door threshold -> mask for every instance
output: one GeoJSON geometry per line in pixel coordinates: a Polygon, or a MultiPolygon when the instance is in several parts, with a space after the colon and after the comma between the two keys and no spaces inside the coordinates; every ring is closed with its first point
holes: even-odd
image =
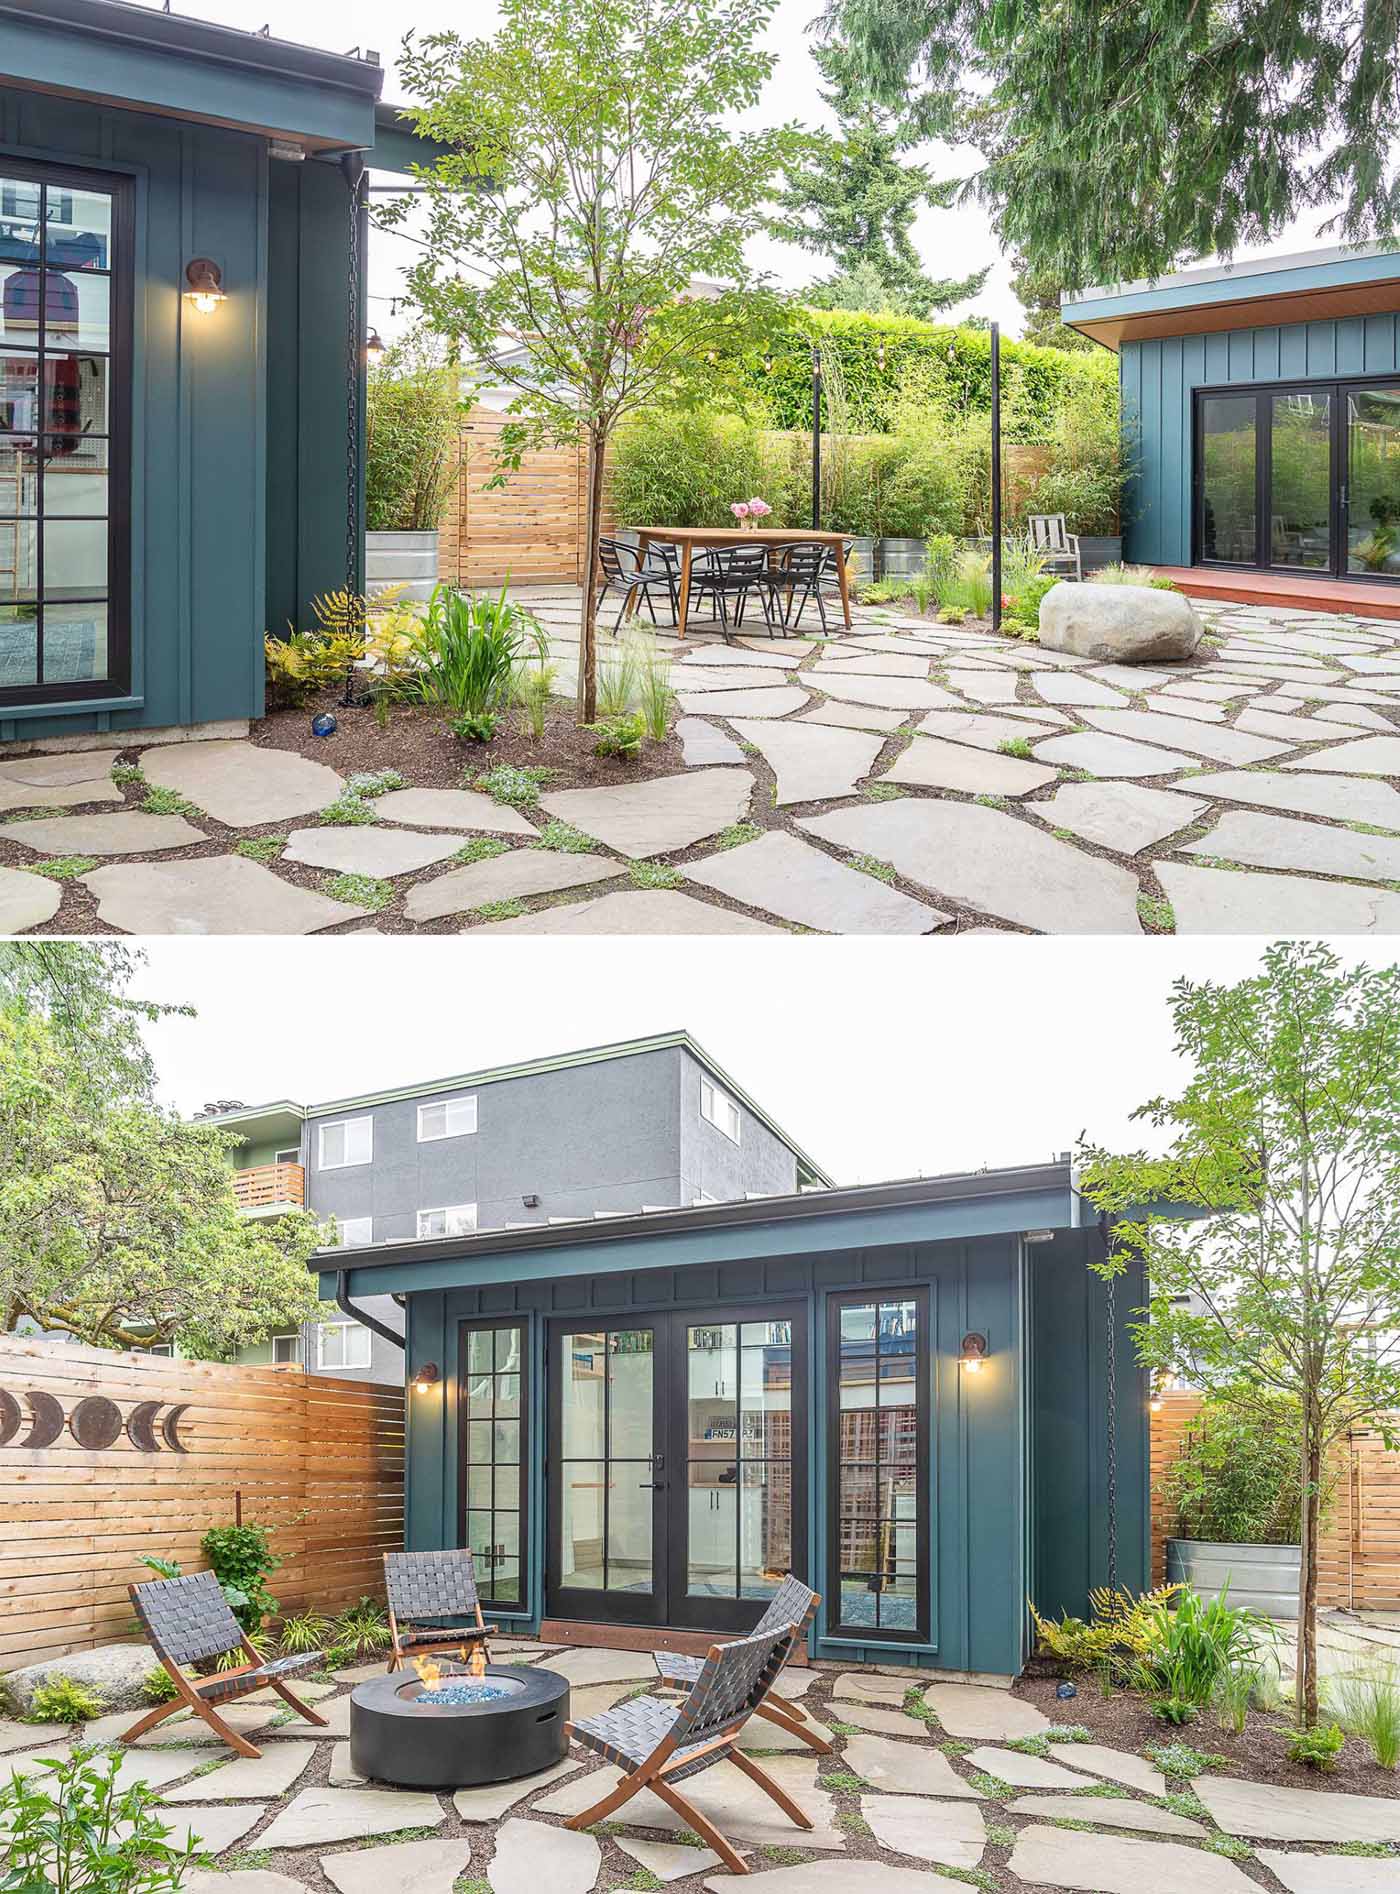
{"type": "MultiPolygon", "coordinates": [[[[732,1631],[708,1632],[650,1626],[633,1626],[544,1618],[541,1623],[539,1638],[541,1642],[573,1646],[589,1646],[639,1652],[666,1651],[684,1655],[704,1657],[712,1645],[731,1641],[745,1634],[732,1631]]],[[[806,1663],[805,1641],[794,1650],[792,1662],[806,1663]]]]}

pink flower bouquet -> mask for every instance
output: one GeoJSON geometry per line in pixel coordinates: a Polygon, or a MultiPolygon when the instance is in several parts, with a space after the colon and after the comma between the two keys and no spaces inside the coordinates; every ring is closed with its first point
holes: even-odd
{"type": "Polygon", "coordinates": [[[732,503],[730,509],[741,525],[750,528],[756,527],[761,519],[771,515],[772,509],[762,498],[753,497],[748,500],[732,503]]]}

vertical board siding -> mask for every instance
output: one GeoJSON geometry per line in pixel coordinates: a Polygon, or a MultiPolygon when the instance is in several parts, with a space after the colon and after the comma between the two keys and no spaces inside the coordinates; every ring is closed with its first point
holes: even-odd
{"type": "Polygon", "coordinates": [[[188,1571],[203,1565],[198,1541],[209,1527],[234,1523],[235,1493],[241,1494],[244,1521],[273,1528],[271,1544],[283,1562],[270,1581],[283,1610],[338,1609],[382,1587],[382,1554],[403,1544],[404,1396],[400,1389],[307,1374],[297,1369],[229,1366],[0,1338],[0,1387],[14,1399],[26,1422],[0,1450],[0,1669],[132,1636],[127,1585],[151,1576],[136,1560],[148,1553],[179,1560],[188,1571]],[[73,1434],[72,1409],[89,1397],[105,1397],[120,1409],[124,1429],[109,1449],[85,1450],[73,1434]],[[34,1408],[29,1390],[59,1401],[65,1426],[52,1445],[36,1450],[23,1445],[34,1408]],[[153,1429],[160,1451],[142,1451],[125,1428],[142,1402],[159,1402],[153,1429]],[[160,1429],[176,1408],[179,1451],[171,1450],[160,1429]]]}
{"type": "Polygon", "coordinates": [[[1120,353],[1120,388],[1125,443],[1138,464],[1126,487],[1124,505],[1124,557],[1130,561],[1189,567],[1192,557],[1193,397],[1199,387],[1221,388],[1284,380],[1334,379],[1400,372],[1400,316],[1380,315],[1123,342],[1120,353]]]}

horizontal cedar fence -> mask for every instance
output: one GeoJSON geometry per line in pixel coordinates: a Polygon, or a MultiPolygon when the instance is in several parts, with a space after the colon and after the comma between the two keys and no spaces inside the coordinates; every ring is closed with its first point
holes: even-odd
{"type": "Polygon", "coordinates": [[[136,1561],[145,1553],[179,1560],[188,1572],[204,1565],[198,1541],[210,1526],[233,1524],[238,1494],[244,1523],[273,1527],[271,1546],[284,1562],[269,1582],[284,1611],[342,1608],[365,1593],[382,1593],[382,1553],[403,1545],[404,1397],[402,1389],[307,1374],[301,1368],[221,1365],[0,1337],[0,1671],[133,1635],[127,1585],[152,1575],[136,1561]]]}
{"type": "MultiPolygon", "coordinates": [[[[1378,1429],[1357,1428],[1336,1445],[1331,1471],[1334,1485],[1319,1544],[1319,1602],[1325,1606],[1364,1609],[1400,1609],[1400,1452],[1389,1452],[1378,1429]]],[[[1174,1535],[1162,1493],[1162,1482],[1202,1404],[1200,1395],[1191,1391],[1164,1392],[1160,1409],[1151,1414],[1150,1444],[1152,1491],[1152,1568],[1154,1584],[1165,1577],[1165,1539],[1174,1535]]]]}

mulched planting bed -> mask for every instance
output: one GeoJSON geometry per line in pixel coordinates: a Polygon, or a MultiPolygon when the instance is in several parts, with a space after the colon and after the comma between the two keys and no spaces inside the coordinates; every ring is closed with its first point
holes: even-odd
{"type": "Polygon", "coordinates": [[[1078,1694],[1067,1702],[1055,1698],[1056,1676],[1025,1676],[1014,1687],[1014,1694],[1032,1703],[1054,1722],[1085,1725],[1095,1741],[1141,1754],[1147,1747],[1179,1742],[1200,1751],[1226,1757],[1219,1771],[1301,1790],[1327,1790],[1388,1797],[1400,1796],[1400,1772],[1382,1769],[1372,1758],[1367,1744],[1360,1737],[1349,1737],[1332,1770],[1324,1771],[1288,1761],[1284,1746],[1292,1723],[1291,1715],[1251,1711],[1245,1731],[1238,1735],[1223,1728],[1209,1708],[1202,1711],[1193,1722],[1177,1728],[1154,1716],[1145,1698],[1120,1689],[1106,1696],[1093,1678],[1076,1679],[1078,1694]]]}

